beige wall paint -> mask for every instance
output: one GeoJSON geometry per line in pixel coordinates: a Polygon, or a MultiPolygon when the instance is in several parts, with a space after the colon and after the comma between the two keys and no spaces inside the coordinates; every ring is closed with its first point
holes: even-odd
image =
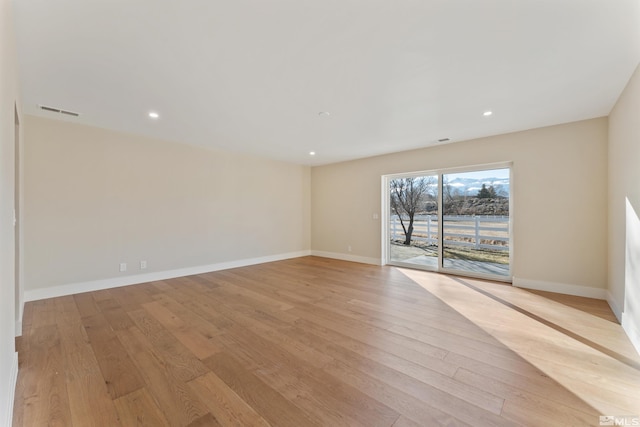
{"type": "Polygon", "coordinates": [[[623,311],[623,326],[640,352],[640,176],[640,65],[631,78],[611,113],[609,119],[609,274],[609,299],[619,315],[623,311]]]}
{"type": "Polygon", "coordinates": [[[0,424],[10,425],[15,376],[17,369],[17,361],[14,342],[16,327],[15,307],[14,244],[13,211],[14,207],[14,163],[15,105],[19,105],[15,45],[11,4],[10,0],[0,0],[0,424]]]}
{"type": "Polygon", "coordinates": [[[310,191],[310,169],[306,167],[221,151],[215,151],[27,115],[25,122],[24,191],[25,291],[158,271],[163,271],[309,250],[310,191]],[[121,273],[118,268],[121,262],[128,263],[128,272],[121,273]],[[139,264],[142,259],[148,261],[148,268],[142,272],[139,264]]]}
{"type": "Polygon", "coordinates": [[[381,256],[381,222],[372,218],[372,213],[381,213],[381,176],[387,174],[513,161],[514,216],[514,276],[520,279],[601,288],[605,288],[607,271],[607,207],[607,118],[590,120],[446,145],[312,168],[312,250],[379,260],[381,256]],[[350,244],[352,253],[346,252],[350,244]]]}

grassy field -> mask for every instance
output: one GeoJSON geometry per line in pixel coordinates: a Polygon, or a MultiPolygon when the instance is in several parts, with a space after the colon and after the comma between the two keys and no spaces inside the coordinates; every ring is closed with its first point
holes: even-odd
{"type": "Polygon", "coordinates": [[[478,250],[470,248],[456,247],[443,247],[443,255],[445,258],[487,262],[509,265],[509,253],[506,251],[497,251],[480,249],[478,250]]]}
{"type": "MultiPolygon", "coordinates": [[[[459,247],[453,247],[449,246],[444,248],[443,253],[444,258],[456,259],[504,264],[509,264],[509,253],[506,251],[497,251],[459,247]]],[[[419,242],[414,242],[409,246],[404,245],[401,241],[392,241],[390,250],[391,259],[397,261],[401,261],[421,256],[437,257],[437,248],[434,246],[428,246],[419,242]]]]}

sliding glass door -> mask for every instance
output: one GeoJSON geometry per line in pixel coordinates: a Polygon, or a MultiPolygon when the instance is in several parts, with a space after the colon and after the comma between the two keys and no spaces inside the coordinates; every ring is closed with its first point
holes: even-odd
{"type": "Polygon", "coordinates": [[[510,255],[509,251],[510,233],[509,191],[510,185],[509,168],[443,174],[443,238],[442,265],[444,269],[506,277],[510,276],[510,255]]]}
{"type": "Polygon", "coordinates": [[[505,280],[511,280],[511,214],[510,210],[511,192],[509,165],[499,165],[495,167],[472,168],[388,176],[384,179],[387,203],[386,260],[389,264],[457,274],[461,274],[505,280]]]}
{"type": "Polygon", "coordinates": [[[438,175],[423,175],[419,176],[398,177],[389,180],[389,206],[390,210],[389,233],[389,259],[394,262],[412,265],[416,265],[436,269],[438,265],[439,242],[438,225],[438,175]]]}

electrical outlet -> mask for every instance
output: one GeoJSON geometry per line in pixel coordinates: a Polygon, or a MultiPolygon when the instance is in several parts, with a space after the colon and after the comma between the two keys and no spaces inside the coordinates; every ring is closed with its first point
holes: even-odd
{"type": "Polygon", "coordinates": [[[147,262],[146,260],[142,260],[141,262],[140,260],[140,269],[146,269],[147,267],[147,262]]]}
{"type": "Polygon", "coordinates": [[[352,250],[352,248],[350,244],[348,247],[348,252],[351,252],[352,250]]]}
{"type": "Polygon", "coordinates": [[[125,272],[127,269],[127,264],[125,263],[121,263],[120,262],[119,267],[120,272],[125,272]]]}

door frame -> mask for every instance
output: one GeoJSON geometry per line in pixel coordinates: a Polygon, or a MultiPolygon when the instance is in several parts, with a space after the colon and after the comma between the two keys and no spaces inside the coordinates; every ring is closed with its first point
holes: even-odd
{"type": "Polygon", "coordinates": [[[23,178],[22,174],[23,154],[23,127],[17,103],[14,102],[14,195],[13,199],[14,205],[14,266],[15,334],[16,337],[22,335],[22,320],[24,309],[24,296],[23,279],[24,275],[23,268],[23,246],[22,242],[23,230],[22,224],[23,210],[23,178]]]}
{"type": "Polygon", "coordinates": [[[382,251],[381,255],[382,265],[389,265],[454,275],[471,277],[511,283],[513,279],[514,244],[514,205],[513,198],[514,192],[513,177],[514,173],[512,161],[491,163],[447,168],[381,175],[381,183],[382,204],[381,209],[382,214],[381,231],[382,240],[381,245],[382,251]],[[509,271],[507,276],[501,276],[489,274],[472,272],[447,268],[443,267],[443,222],[442,218],[443,196],[443,175],[470,172],[478,172],[495,169],[509,169],[509,271]],[[438,178],[438,262],[436,269],[430,267],[390,260],[390,231],[389,226],[391,214],[390,201],[390,180],[395,179],[422,176],[434,176],[438,178]]]}

